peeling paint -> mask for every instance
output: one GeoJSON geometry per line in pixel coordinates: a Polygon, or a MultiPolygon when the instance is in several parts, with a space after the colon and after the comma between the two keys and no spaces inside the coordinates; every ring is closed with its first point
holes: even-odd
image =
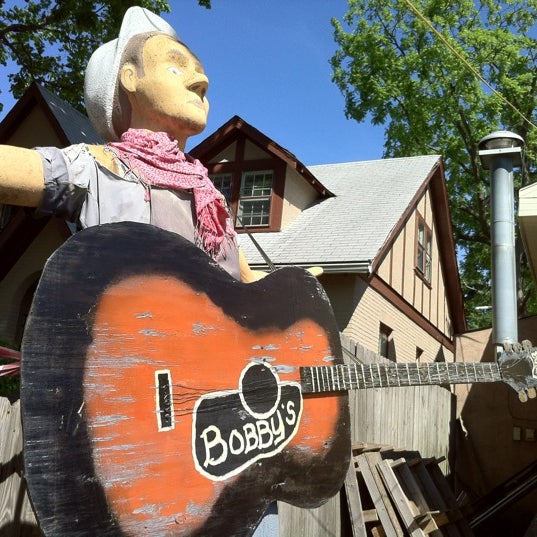
{"type": "Polygon", "coordinates": [[[252,346],[252,349],[255,350],[279,350],[280,348],[278,345],[274,344],[268,344],[266,345],[256,345],[252,346]]]}
{"type": "Polygon", "coordinates": [[[139,331],[140,334],[148,336],[157,337],[166,337],[166,334],[163,333],[153,329],[143,329],[139,331]]]}
{"type": "Polygon", "coordinates": [[[153,318],[153,316],[151,312],[141,312],[143,313],[135,314],[134,317],[139,319],[148,318],[153,318]]]}
{"type": "Polygon", "coordinates": [[[158,515],[160,511],[160,509],[157,505],[153,504],[147,504],[139,508],[134,510],[132,514],[143,514],[158,515]]]}
{"type": "Polygon", "coordinates": [[[90,424],[91,428],[111,425],[132,419],[133,418],[123,415],[107,415],[105,416],[95,416],[92,420],[90,424]]]}
{"type": "Polygon", "coordinates": [[[271,356],[256,356],[249,358],[249,361],[253,363],[263,364],[268,362],[272,362],[276,361],[276,358],[271,356]]]}
{"type": "Polygon", "coordinates": [[[216,327],[212,326],[204,325],[204,324],[200,322],[198,323],[192,323],[192,329],[194,334],[197,335],[205,335],[209,332],[217,329],[216,327]]]}
{"type": "Polygon", "coordinates": [[[289,365],[279,364],[277,365],[272,366],[274,371],[279,374],[281,373],[286,374],[288,374],[293,373],[297,371],[298,367],[289,365]]]}

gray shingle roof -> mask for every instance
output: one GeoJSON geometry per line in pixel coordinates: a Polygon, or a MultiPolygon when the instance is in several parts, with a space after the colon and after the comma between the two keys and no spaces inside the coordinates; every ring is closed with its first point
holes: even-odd
{"type": "MultiPolygon", "coordinates": [[[[334,193],[335,197],[322,200],[303,211],[293,222],[280,232],[255,234],[255,238],[275,264],[321,265],[328,266],[349,265],[364,271],[376,256],[401,218],[414,197],[440,159],[437,155],[424,156],[312,166],[307,169],[327,188],[334,193]]],[[[263,265],[262,258],[246,235],[241,235],[241,245],[251,265],[263,265]]]]}
{"type": "Polygon", "coordinates": [[[67,138],[70,144],[82,143],[95,144],[102,144],[103,140],[96,132],[88,118],[65,101],[55,95],[42,86],[37,84],[39,91],[46,102],[67,138]]]}

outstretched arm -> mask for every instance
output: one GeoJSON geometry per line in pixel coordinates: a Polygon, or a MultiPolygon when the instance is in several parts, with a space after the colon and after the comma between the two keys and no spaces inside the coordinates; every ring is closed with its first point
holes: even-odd
{"type": "MultiPolygon", "coordinates": [[[[258,270],[251,269],[245,256],[242,250],[239,248],[239,261],[241,280],[244,283],[251,283],[259,280],[266,276],[268,273],[258,270]]],[[[318,277],[323,274],[323,268],[318,266],[314,266],[307,269],[313,276],[318,277]]]]}
{"type": "Polygon", "coordinates": [[[42,160],[39,154],[34,150],[5,145],[0,147],[0,204],[7,204],[31,207],[38,207],[42,199],[44,187],[44,176],[42,160]]]}
{"type": "Polygon", "coordinates": [[[252,283],[265,277],[267,273],[262,271],[256,270],[251,269],[245,256],[242,250],[243,249],[239,249],[239,262],[241,281],[244,283],[252,283]]]}

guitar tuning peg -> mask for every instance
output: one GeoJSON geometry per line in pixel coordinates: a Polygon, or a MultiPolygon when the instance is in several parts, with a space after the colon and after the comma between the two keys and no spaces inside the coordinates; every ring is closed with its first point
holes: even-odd
{"type": "Polygon", "coordinates": [[[518,397],[520,402],[524,403],[528,401],[528,394],[523,390],[522,390],[518,392],[518,397]]]}
{"type": "Polygon", "coordinates": [[[530,399],[533,399],[537,397],[537,392],[536,388],[532,387],[527,390],[527,394],[530,399]]]}

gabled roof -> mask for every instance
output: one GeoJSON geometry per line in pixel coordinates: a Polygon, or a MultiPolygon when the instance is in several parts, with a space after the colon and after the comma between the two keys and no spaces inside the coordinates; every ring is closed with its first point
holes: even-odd
{"type": "Polygon", "coordinates": [[[48,118],[52,127],[64,146],[78,143],[99,144],[104,143],[96,132],[88,118],[65,101],[53,94],[42,86],[34,82],[31,85],[23,96],[16,104],[0,124],[0,142],[5,143],[34,107],[40,107],[48,118]]]}
{"type": "MultiPolygon", "coordinates": [[[[412,202],[439,166],[441,157],[435,155],[337,164],[310,166],[309,171],[336,196],[320,201],[302,212],[292,223],[280,232],[257,234],[256,239],[275,264],[322,265],[326,270],[350,272],[369,272],[377,257],[403,218],[412,202]]],[[[245,236],[240,242],[251,264],[262,264],[264,260],[245,236]]]]}
{"type": "MultiPolygon", "coordinates": [[[[70,105],[37,83],[33,83],[24,95],[16,104],[0,124],[0,143],[9,143],[11,137],[37,107],[42,111],[59,140],[62,146],[79,143],[98,144],[102,143],[101,139],[93,128],[88,118],[75,109],[70,105]]],[[[49,221],[50,217],[35,219],[21,207],[14,217],[0,233],[0,280],[9,272],[31,242],[42,230],[49,221]]],[[[31,143],[35,146],[50,146],[53,142],[39,129],[35,129],[31,137],[31,143]]],[[[66,237],[69,232],[66,225],[65,231],[66,237]]]]}
{"type": "MultiPolygon", "coordinates": [[[[293,222],[279,232],[255,234],[255,239],[275,265],[322,266],[326,273],[352,272],[372,274],[380,264],[425,192],[429,187],[437,237],[440,245],[439,254],[445,277],[444,283],[452,315],[453,328],[459,334],[466,329],[462,294],[456,257],[447,190],[441,157],[437,155],[423,156],[312,166],[308,170],[336,196],[326,199],[322,199],[299,214],[293,222]]],[[[266,268],[265,262],[247,235],[241,235],[241,246],[250,264],[259,268],[266,268]]]]}
{"type": "Polygon", "coordinates": [[[310,171],[296,156],[286,149],[281,146],[241,118],[235,115],[212,134],[191,150],[189,152],[190,155],[201,160],[206,163],[226,147],[232,144],[239,136],[243,135],[259,147],[275,157],[280,159],[285,162],[288,167],[295,170],[324,197],[329,197],[333,195],[310,171]]]}

